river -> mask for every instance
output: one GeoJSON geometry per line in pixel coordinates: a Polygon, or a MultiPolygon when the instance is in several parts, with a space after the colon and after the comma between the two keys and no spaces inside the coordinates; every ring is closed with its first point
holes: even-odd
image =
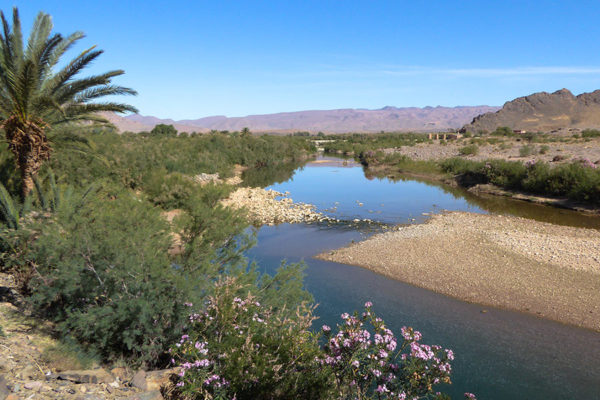
{"type": "MultiPolygon", "coordinates": [[[[480,400],[493,399],[600,399],[600,333],[565,325],[526,314],[471,304],[387,278],[362,268],[318,260],[311,257],[321,252],[361,240],[380,229],[379,224],[283,224],[276,226],[264,226],[257,230],[258,245],[248,252],[248,257],[258,263],[265,272],[273,272],[280,264],[282,259],[292,262],[304,261],[307,266],[306,288],[314,295],[317,304],[318,324],[336,325],[341,313],[361,309],[365,301],[374,302],[374,309],[395,333],[403,326],[412,326],[423,333],[423,343],[440,345],[454,350],[456,358],[453,364],[452,385],[438,388],[458,399],[463,398],[463,392],[474,392],[480,400]]],[[[329,157],[322,157],[296,169],[291,178],[285,177],[268,187],[281,192],[288,192],[295,201],[315,204],[319,210],[343,220],[369,219],[376,222],[394,224],[423,223],[429,213],[445,210],[457,210],[481,213],[503,213],[568,225],[600,228],[600,218],[583,216],[573,212],[505,199],[473,196],[462,190],[428,182],[409,179],[394,181],[387,179],[367,178],[361,166],[352,161],[329,157]]]]}

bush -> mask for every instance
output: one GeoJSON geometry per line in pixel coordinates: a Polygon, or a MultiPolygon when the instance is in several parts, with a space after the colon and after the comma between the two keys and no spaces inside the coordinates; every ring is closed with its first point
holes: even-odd
{"type": "Polygon", "coordinates": [[[592,129],[585,129],[587,130],[583,130],[581,134],[581,137],[585,138],[589,138],[600,137],[600,130],[592,129]]]}
{"type": "Polygon", "coordinates": [[[550,147],[547,145],[542,145],[539,150],[539,154],[547,154],[548,150],[549,152],[550,147]]]}
{"type": "Polygon", "coordinates": [[[522,157],[526,157],[531,155],[534,154],[535,150],[533,146],[529,145],[523,145],[519,150],[519,156],[522,157]]]}
{"type": "Polygon", "coordinates": [[[98,198],[88,204],[77,214],[63,209],[50,219],[35,221],[21,231],[22,242],[28,243],[28,252],[19,255],[21,261],[36,266],[37,276],[29,283],[33,293],[30,300],[40,315],[55,321],[62,337],[71,338],[96,352],[105,360],[114,360],[122,357],[131,361],[149,365],[160,364],[164,350],[177,334],[185,316],[179,299],[186,297],[191,289],[184,271],[177,270],[169,260],[168,251],[171,241],[167,223],[155,208],[122,191],[114,199],[98,198]]]}
{"type": "Polygon", "coordinates": [[[459,154],[463,156],[471,155],[475,155],[478,154],[479,150],[479,148],[476,144],[472,144],[463,147],[459,149],[459,154]]]}
{"type": "Polygon", "coordinates": [[[172,349],[173,362],[182,368],[177,386],[179,396],[192,399],[219,398],[256,399],[283,399],[294,398],[317,399],[328,387],[328,378],[315,365],[315,358],[320,354],[315,335],[308,331],[313,319],[312,308],[305,304],[298,307],[295,318],[291,318],[281,309],[277,310],[262,304],[256,296],[247,293],[253,289],[231,278],[222,278],[216,285],[215,293],[208,298],[204,306],[196,313],[191,313],[185,333],[172,349]]]}
{"type": "MultiPolygon", "coordinates": [[[[264,399],[286,399],[290,398],[315,399],[396,399],[419,398],[447,399],[448,397],[433,390],[436,385],[450,382],[451,361],[454,357],[452,351],[419,343],[422,335],[411,328],[403,327],[400,341],[372,311],[370,303],[365,304],[366,309],[362,316],[345,314],[336,334],[332,333],[330,327],[323,325],[321,338],[309,329],[313,320],[312,309],[303,305],[298,308],[294,318],[282,318],[279,312],[260,303],[259,299],[251,295],[239,296],[246,290],[233,279],[226,278],[219,281],[215,293],[205,304],[190,315],[190,322],[184,334],[172,349],[173,364],[181,367],[182,371],[176,379],[172,398],[201,399],[211,398],[264,399]]],[[[475,398],[470,393],[466,398],[475,398]]]]}

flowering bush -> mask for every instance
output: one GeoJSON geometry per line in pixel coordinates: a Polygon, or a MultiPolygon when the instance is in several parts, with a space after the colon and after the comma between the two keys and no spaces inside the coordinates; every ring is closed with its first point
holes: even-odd
{"type": "MultiPolygon", "coordinates": [[[[411,328],[403,327],[398,339],[373,312],[371,303],[366,303],[366,309],[362,316],[342,314],[343,322],[334,334],[329,326],[324,325],[320,334],[310,332],[313,308],[305,306],[299,307],[294,318],[282,317],[281,313],[265,307],[253,295],[239,296],[245,288],[234,278],[225,278],[218,283],[214,295],[210,297],[201,311],[191,313],[186,332],[172,349],[172,363],[180,368],[171,398],[198,399],[282,399],[286,398],[325,399],[448,399],[446,395],[434,391],[435,384],[450,383],[451,362],[454,357],[452,351],[420,343],[421,334],[411,328]]],[[[474,399],[472,394],[466,393],[465,398],[474,399]]]]}
{"type": "Polygon", "coordinates": [[[454,358],[453,351],[420,343],[422,333],[403,326],[399,339],[387,328],[383,320],[373,313],[371,303],[367,302],[360,318],[357,313],[350,315],[345,313],[341,316],[344,322],[338,326],[338,332],[333,334],[330,327],[325,324],[322,328],[327,341],[323,348],[323,357],[318,360],[322,365],[330,367],[333,373],[338,398],[349,399],[416,399],[429,398],[442,399],[448,397],[440,393],[434,393],[433,386],[440,383],[450,383],[451,362],[454,358]]]}
{"type": "Polygon", "coordinates": [[[172,349],[172,363],[181,368],[172,398],[199,399],[283,399],[290,398],[317,399],[327,390],[328,378],[317,366],[315,359],[320,355],[316,335],[309,330],[313,320],[312,307],[301,304],[291,318],[289,310],[275,309],[261,305],[257,298],[248,292],[249,287],[232,278],[225,278],[218,282],[213,295],[209,297],[201,311],[191,313],[186,332],[172,349]]]}

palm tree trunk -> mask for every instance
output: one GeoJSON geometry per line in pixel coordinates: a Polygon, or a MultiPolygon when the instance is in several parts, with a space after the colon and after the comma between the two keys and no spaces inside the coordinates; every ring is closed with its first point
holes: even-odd
{"type": "Polygon", "coordinates": [[[24,200],[34,188],[34,178],[37,174],[41,166],[41,163],[35,162],[34,158],[29,155],[31,154],[24,154],[19,156],[18,162],[18,166],[20,170],[21,176],[21,191],[22,199],[24,200]]]}
{"type": "Polygon", "coordinates": [[[23,121],[15,115],[4,121],[3,126],[10,149],[15,158],[17,166],[20,170],[22,179],[21,184],[21,192],[23,201],[34,187],[34,178],[39,171],[44,161],[48,160],[50,156],[50,147],[45,134],[46,125],[42,120],[30,121],[23,121]]]}

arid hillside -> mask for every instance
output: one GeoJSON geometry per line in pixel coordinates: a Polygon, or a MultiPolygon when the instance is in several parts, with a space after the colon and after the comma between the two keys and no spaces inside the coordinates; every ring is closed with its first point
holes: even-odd
{"type": "Polygon", "coordinates": [[[547,132],[568,129],[575,129],[600,128],[600,90],[575,96],[568,89],[562,89],[553,93],[542,92],[536,93],[507,102],[501,109],[495,112],[489,112],[474,118],[472,122],[464,126],[461,130],[473,132],[486,131],[490,132],[499,127],[507,126],[514,130],[538,131],[547,132]]]}

